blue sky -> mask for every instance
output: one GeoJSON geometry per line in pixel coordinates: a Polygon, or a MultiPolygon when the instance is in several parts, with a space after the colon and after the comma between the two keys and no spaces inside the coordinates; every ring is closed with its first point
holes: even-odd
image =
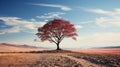
{"type": "Polygon", "coordinates": [[[114,46],[120,46],[120,18],[120,0],[50,0],[52,1],[48,0],[0,0],[0,43],[8,43],[23,44],[27,44],[36,46],[49,47],[55,47],[57,46],[53,43],[45,42],[34,42],[34,39],[38,39],[39,40],[35,34],[36,32],[37,34],[37,28],[42,26],[48,21],[54,18],[61,18],[67,20],[68,20],[73,24],[74,24],[77,30],[77,32],[79,36],[77,37],[77,41],[75,41],[69,38],[65,38],[62,42],[60,46],[62,47],[69,48],[84,48],[95,47],[114,46]]]}

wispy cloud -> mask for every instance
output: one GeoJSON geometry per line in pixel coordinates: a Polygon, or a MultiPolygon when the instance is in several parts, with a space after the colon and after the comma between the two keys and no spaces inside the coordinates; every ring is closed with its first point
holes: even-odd
{"type": "Polygon", "coordinates": [[[114,16],[120,14],[120,8],[115,9],[112,11],[105,10],[101,9],[85,9],[84,7],[84,10],[98,14],[109,15],[110,16],[114,16]]]}
{"type": "MultiPolygon", "coordinates": [[[[120,36],[120,33],[109,32],[99,33],[98,32],[94,33],[90,34],[90,33],[87,35],[83,35],[79,34],[79,36],[78,36],[76,41],[75,41],[71,39],[65,39],[64,42],[60,43],[63,44],[63,47],[68,47],[68,46],[68,45],[64,45],[66,44],[70,44],[69,45],[70,48],[71,47],[72,49],[73,45],[74,44],[78,44],[73,46],[75,47],[78,48],[82,48],[80,47],[85,48],[98,47],[111,46],[119,46],[120,44],[120,38],[119,40],[120,36]]],[[[61,46],[62,48],[62,45],[61,46]]]]}
{"type": "Polygon", "coordinates": [[[66,13],[58,12],[49,12],[51,13],[47,13],[41,16],[37,16],[37,18],[47,19],[54,18],[63,18],[60,16],[66,13]]]}
{"type": "Polygon", "coordinates": [[[46,23],[44,22],[39,22],[35,20],[34,21],[32,20],[30,21],[26,20],[16,17],[0,17],[0,20],[4,22],[6,24],[4,25],[13,26],[10,28],[5,28],[0,30],[0,34],[10,33],[14,33],[22,31],[27,32],[35,33],[35,32],[37,28],[38,27],[42,26],[46,23]]]}
{"type": "Polygon", "coordinates": [[[10,33],[15,33],[20,32],[20,28],[17,26],[13,26],[15,27],[9,28],[1,29],[0,32],[0,36],[1,34],[10,33]]]}
{"type": "Polygon", "coordinates": [[[80,25],[75,25],[75,28],[78,29],[79,29],[83,28],[83,26],[79,24],[80,25]]]}
{"type": "Polygon", "coordinates": [[[109,14],[111,12],[107,11],[100,9],[85,9],[84,7],[84,10],[95,13],[100,14],[109,14]]]}
{"type": "Polygon", "coordinates": [[[106,32],[108,33],[96,33],[86,36],[88,35],[84,36],[84,40],[83,44],[89,45],[90,43],[92,46],[92,43],[94,47],[96,45],[101,46],[99,45],[104,46],[109,46],[113,45],[111,46],[115,45],[119,45],[120,43],[120,38],[119,40],[120,36],[120,33],[106,32]]]}
{"type": "Polygon", "coordinates": [[[68,11],[73,10],[71,8],[66,6],[55,4],[30,4],[32,5],[41,6],[48,7],[59,8],[64,11],[68,11]]]}
{"type": "MultiPolygon", "coordinates": [[[[47,21],[47,20],[42,22],[40,21],[36,21],[36,19],[33,19],[27,20],[17,17],[0,17],[0,20],[3,21],[6,26],[2,26],[3,28],[4,29],[0,29],[0,34],[13,33],[17,33],[22,31],[25,32],[32,33],[36,33],[38,27],[40,27],[44,25],[47,21]],[[11,26],[9,28],[5,27],[7,26],[11,26]]],[[[57,17],[62,18],[59,16],[66,13],[56,12],[50,12],[52,13],[47,13],[42,16],[38,16],[36,17],[40,18],[44,19],[42,18],[47,19],[51,18],[54,19],[52,18],[57,17]]],[[[84,28],[80,25],[76,25],[74,26],[78,29],[84,28]]]]}
{"type": "Polygon", "coordinates": [[[113,26],[116,27],[120,27],[120,17],[98,17],[100,18],[96,18],[96,24],[102,27],[109,27],[113,26]]]}
{"type": "Polygon", "coordinates": [[[91,9],[81,8],[84,9],[86,11],[98,14],[103,15],[105,15],[100,17],[99,17],[95,19],[96,24],[102,27],[109,27],[113,26],[120,27],[120,18],[119,20],[120,16],[120,8],[114,9],[113,11],[100,9],[91,9]]]}

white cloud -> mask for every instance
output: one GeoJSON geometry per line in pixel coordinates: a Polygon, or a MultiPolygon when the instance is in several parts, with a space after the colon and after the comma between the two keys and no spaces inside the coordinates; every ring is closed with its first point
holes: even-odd
{"type": "Polygon", "coordinates": [[[81,25],[75,25],[76,30],[77,29],[80,29],[84,27],[81,25]]]}
{"type": "Polygon", "coordinates": [[[44,22],[39,22],[35,20],[33,21],[24,20],[20,18],[16,17],[0,17],[0,21],[1,20],[6,24],[4,25],[12,26],[12,28],[9,28],[0,30],[0,34],[9,33],[13,33],[21,31],[27,32],[27,31],[35,33],[36,29],[39,27],[44,25],[46,23],[44,22]]]}
{"type": "Polygon", "coordinates": [[[10,29],[5,29],[7,33],[15,33],[20,31],[20,28],[17,26],[14,27],[10,29]]]}
{"type": "Polygon", "coordinates": [[[106,46],[120,46],[120,38],[119,40],[120,36],[120,33],[117,33],[110,32],[106,33],[96,33],[89,35],[81,36],[79,42],[79,44],[81,44],[86,47],[89,46],[89,47],[93,47],[106,46]]]}
{"type": "Polygon", "coordinates": [[[99,14],[107,14],[112,13],[110,11],[106,11],[101,9],[84,9],[87,11],[99,14]]]}
{"type": "Polygon", "coordinates": [[[61,18],[61,16],[59,16],[64,14],[66,13],[58,12],[49,12],[51,13],[47,13],[41,16],[37,16],[37,18],[49,19],[50,18],[61,18]]]}
{"type": "Polygon", "coordinates": [[[120,27],[120,18],[119,20],[120,16],[120,8],[118,8],[112,11],[105,10],[101,9],[84,9],[84,10],[98,14],[103,15],[105,15],[97,18],[96,19],[95,21],[97,25],[104,27],[108,27],[115,26],[113,27],[117,26],[115,27],[120,27]]]}
{"type": "Polygon", "coordinates": [[[20,28],[17,26],[7,29],[4,29],[0,30],[0,34],[11,33],[16,33],[20,31],[20,28]]]}
{"type": "Polygon", "coordinates": [[[87,35],[82,35],[78,34],[80,35],[78,36],[76,41],[70,38],[65,39],[61,42],[60,46],[63,48],[68,48],[69,45],[69,48],[77,48],[75,49],[80,48],[87,48],[96,47],[100,47],[115,46],[120,46],[120,38],[119,40],[120,36],[120,33],[106,32],[108,33],[95,33],[87,35]]]}
{"type": "Polygon", "coordinates": [[[113,18],[105,17],[99,17],[101,18],[96,18],[96,24],[102,27],[109,27],[113,26],[120,27],[120,18],[119,20],[120,17],[111,17],[113,18]]]}
{"type": "Polygon", "coordinates": [[[110,16],[114,16],[120,14],[120,8],[114,9],[113,11],[100,9],[90,9],[82,8],[86,11],[91,12],[98,14],[101,14],[110,16]]]}
{"type": "Polygon", "coordinates": [[[32,4],[30,5],[42,6],[48,7],[59,8],[64,11],[70,11],[71,9],[71,8],[66,6],[54,4],[32,4]]]}

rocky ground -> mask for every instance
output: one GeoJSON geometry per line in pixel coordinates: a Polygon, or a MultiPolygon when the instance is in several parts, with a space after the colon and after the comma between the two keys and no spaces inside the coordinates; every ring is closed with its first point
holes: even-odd
{"type": "Polygon", "coordinates": [[[120,55],[113,55],[99,54],[101,55],[96,54],[92,54],[80,53],[65,51],[44,51],[36,52],[32,51],[34,52],[18,53],[0,53],[0,67],[120,67],[120,55]]]}
{"type": "Polygon", "coordinates": [[[69,55],[79,59],[84,59],[96,64],[98,64],[102,66],[104,66],[104,65],[108,67],[120,67],[120,55],[108,54],[94,54],[80,53],[73,53],[75,54],[71,54],[69,55]]]}
{"type": "Polygon", "coordinates": [[[82,67],[80,63],[74,62],[76,61],[69,59],[71,58],[64,57],[60,55],[56,54],[58,55],[54,54],[4,54],[0,55],[0,67],[82,67]]]}

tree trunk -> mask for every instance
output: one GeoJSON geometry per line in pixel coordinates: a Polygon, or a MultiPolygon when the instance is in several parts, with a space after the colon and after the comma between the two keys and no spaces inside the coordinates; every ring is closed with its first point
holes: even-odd
{"type": "Polygon", "coordinates": [[[59,43],[57,45],[57,49],[55,50],[60,50],[59,43]]]}

